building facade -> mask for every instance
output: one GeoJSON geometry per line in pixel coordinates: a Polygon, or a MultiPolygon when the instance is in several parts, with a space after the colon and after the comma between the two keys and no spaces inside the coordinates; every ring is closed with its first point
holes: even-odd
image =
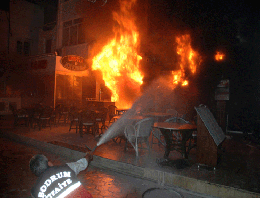
{"type": "Polygon", "coordinates": [[[0,79],[1,83],[0,94],[1,101],[0,102],[0,113],[10,113],[9,104],[15,105],[18,109],[22,107],[22,97],[24,93],[22,84],[23,78],[19,78],[25,73],[26,68],[24,62],[29,56],[38,54],[39,33],[44,23],[44,10],[39,6],[28,2],[23,0],[10,0],[9,4],[8,9],[4,10],[0,10],[1,19],[0,24],[1,29],[0,36],[1,43],[0,48],[0,66],[1,74],[0,79]]]}

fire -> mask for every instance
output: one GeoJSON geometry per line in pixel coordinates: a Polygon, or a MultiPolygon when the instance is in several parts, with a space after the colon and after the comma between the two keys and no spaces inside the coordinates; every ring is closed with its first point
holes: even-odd
{"type": "Polygon", "coordinates": [[[116,106],[119,108],[130,108],[131,105],[123,93],[125,88],[124,85],[130,86],[131,89],[135,91],[135,96],[132,95],[131,97],[135,97],[139,96],[140,92],[140,86],[143,82],[143,76],[140,71],[139,64],[142,58],[137,52],[139,34],[138,34],[136,26],[133,20],[134,18],[130,11],[131,7],[135,2],[135,0],[130,1],[121,1],[120,12],[121,13],[113,12],[113,19],[121,26],[113,29],[116,36],[105,46],[104,46],[100,53],[93,58],[92,70],[100,69],[102,72],[103,80],[105,81],[105,85],[111,90],[112,94],[111,100],[116,102],[116,106]]]}
{"type": "MultiPolygon", "coordinates": [[[[143,58],[138,54],[139,38],[139,34],[136,26],[134,22],[135,17],[131,11],[131,7],[137,0],[122,0],[120,3],[120,12],[113,12],[113,18],[119,25],[114,28],[115,38],[112,38],[101,50],[101,52],[92,59],[92,70],[100,70],[102,73],[102,77],[105,82],[105,85],[111,90],[112,94],[111,100],[116,102],[116,106],[119,108],[130,108],[134,100],[141,95],[140,88],[143,82],[143,75],[140,68],[140,60],[143,58]]],[[[197,65],[200,63],[199,54],[192,49],[190,35],[187,34],[176,37],[177,48],[176,50],[180,57],[179,66],[180,69],[172,71],[172,81],[170,82],[171,86],[178,84],[186,87],[189,83],[186,78],[187,71],[192,74],[196,73],[197,65]]]]}
{"type": "Polygon", "coordinates": [[[219,52],[217,52],[215,56],[215,60],[217,61],[221,61],[224,60],[224,56],[225,56],[223,53],[219,52]]]}
{"type": "Polygon", "coordinates": [[[197,66],[200,62],[200,58],[198,53],[193,50],[191,46],[191,40],[190,35],[186,34],[178,37],[176,37],[177,47],[177,54],[181,55],[180,56],[180,69],[176,71],[172,71],[173,79],[173,83],[175,84],[179,84],[180,82],[182,86],[184,86],[188,85],[188,81],[186,80],[185,71],[189,70],[192,74],[196,73],[197,66]]]}

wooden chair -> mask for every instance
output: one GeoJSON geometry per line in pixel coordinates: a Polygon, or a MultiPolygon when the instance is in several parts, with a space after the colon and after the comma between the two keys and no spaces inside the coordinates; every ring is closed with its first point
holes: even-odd
{"type": "Polygon", "coordinates": [[[143,143],[145,142],[149,151],[150,151],[149,138],[150,135],[152,130],[152,127],[154,123],[154,119],[152,118],[146,118],[139,121],[133,125],[132,124],[126,125],[124,132],[125,136],[127,140],[125,146],[125,151],[127,148],[127,142],[130,142],[136,152],[136,156],[140,155],[139,154],[138,148],[138,144],[141,144],[141,146],[143,149],[142,144],[143,143]]]}
{"type": "Polygon", "coordinates": [[[70,112],[69,107],[62,105],[58,105],[55,109],[55,110],[57,113],[57,117],[58,117],[57,121],[58,125],[61,121],[65,124],[66,124],[68,120],[69,110],[70,112]]]}
{"type": "Polygon", "coordinates": [[[110,123],[115,121],[113,119],[116,115],[117,117],[116,111],[117,107],[114,105],[109,105],[108,108],[109,122],[110,123]]]}
{"type": "Polygon", "coordinates": [[[99,108],[99,113],[96,114],[96,120],[97,128],[99,135],[103,134],[104,132],[108,127],[106,123],[108,113],[108,109],[106,108],[101,108],[100,110],[99,108]],[[100,134],[99,132],[100,130],[100,134]]]}
{"type": "Polygon", "coordinates": [[[69,114],[68,118],[70,122],[70,126],[69,131],[73,130],[71,129],[76,129],[76,134],[79,128],[79,118],[80,114],[78,109],[76,108],[71,108],[69,114]]]}
{"type": "Polygon", "coordinates": [[[23,124],[28,127],[29,125],[29,116],[26,110],[25,109],[21,109],[17,110],[15,107],[11,106],[10,107],[10,108],[14,117],[14,127],[16,127],[20,124],[21,125],[23,124]]]}
{"type": "Polygon", "coordinates": [[[90,133],[90,132],[95,136],[97,131],[96,118],[96,113],[94,111],[86,110],[87,111],[83,111],[80,115],[79,120],[80,124],[79,122],[80,128],[80,136],[83,137],[83,133],[85,132],[86,133],[90,133]]]}
{"type": "Polygon", "coordinates": [[[35,117],[37,124],[37,125],[39,128],[40,131],[43,127],[48,127],[46,126],[50,127],[51,130],[51,121],[52,115],[54,111],[53,108],[49,107],[45,107],[41,113],[40,113],[39,117],[35,117]]]}

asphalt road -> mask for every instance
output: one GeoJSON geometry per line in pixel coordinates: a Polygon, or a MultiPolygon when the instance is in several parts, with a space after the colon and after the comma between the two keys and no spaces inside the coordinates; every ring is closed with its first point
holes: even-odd
{"type": "MultiPolygon", "coordinates": [[[[113,197],[114,198],[136,198],[147,197],[151,198],[156,197],[161,197],[165,198],[170,197],[180,197],[189,198],[210,197],[197,194],[178,188],[172,188],[161,186],[156,183],[149,181],[140,179],[110,171],[111,170],[104,170],[91,166],[89,166],[86,170],[81,172],[78,176],[80,180],[93,196],[97,198],[113,197]]],[[[32,156],[38,153],[41,153],[45,155],[52,161],[54,165],[59,165],[68,162],[68,160],[59,156],[44,152],[32,147],[7,140],[7,139],[0,138],[0,151],[1,155],[0,162],[1,163],[0,170],[0,178],[1,176],[0,185],[0,197],[7,198],[23,198],[30,197],[30,190],[37,178],[30,172],[28,163],[32,156]]]]}

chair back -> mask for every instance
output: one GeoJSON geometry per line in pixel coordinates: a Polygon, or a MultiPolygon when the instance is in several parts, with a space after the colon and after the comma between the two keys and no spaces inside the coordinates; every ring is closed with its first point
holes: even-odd
{"type": "Polygon", "coordinates": [[[179,123],[185,123],[183,124],[187,123],[191,123],[190,122],[182,118],[178,118],[177,121],[179,123]]]}
{"type": "Polygon", "coordinates": [[[87,111],[84,111],[81,113],[80,118],[82,122],[83,123],[87,123],[91,122],[92,123],[93,121],[93,124],[96,120],[96,114],[95,112],[90,110],[85,110],[87,111]]]}
{"type": "Polygon", "coordinates": [[[177,122],[178,118],[176,117],[172,117],[167,119],[163,122],[177,122]]]}
{"type": "Polygon", "coordinates": [[[52,115],[54,111],[54,109],[50,107],[45,107],[41,113],[40,116],[40,118],[50,118],[52,115]]]}
{"type": "Polygon", "coordinates": [[[169,113],[173,115],[174,117],[178,117],[178,112],[174,109],[168,109],[167,108],[166,113],[169,113]]]}
{"type": "Polygon", "coordinates": [[[151,133],[153,124],[154,124],[154,118],[146,118],[144,119],[143,119],[139,121],[135,124],[136,133],[136,137],[149,137],[151,133]]]}
{"type": "Polygon", "coordinates": [[[170,122],[183,123],[190,123],[190,122],[182,118],[175,117],[171,117],[171,118],[165,120],[165,122],[170,122]]]}
{"type": "Polygon", "coordinates": [[[72,120],[77,119],[79,115],[78,111],[79,113],[79,111],[76,107],[72,107],[71,109],[70,107],[69,114],[69,119],[72,120]]]}
{"type": "Polygon", "coordinates": [[[116,113],[116,109],[118,108],[114,105],[109,105],[108,107],[108,111],[109,115],[115,115],[116,113]]]}
{"type": "Polygon", "coordinates": [[[107,118],[108,113],[108,109],[106,108],[102,108],[101,111],[101,118],[102,122],[105,122],[107,118]]]}

